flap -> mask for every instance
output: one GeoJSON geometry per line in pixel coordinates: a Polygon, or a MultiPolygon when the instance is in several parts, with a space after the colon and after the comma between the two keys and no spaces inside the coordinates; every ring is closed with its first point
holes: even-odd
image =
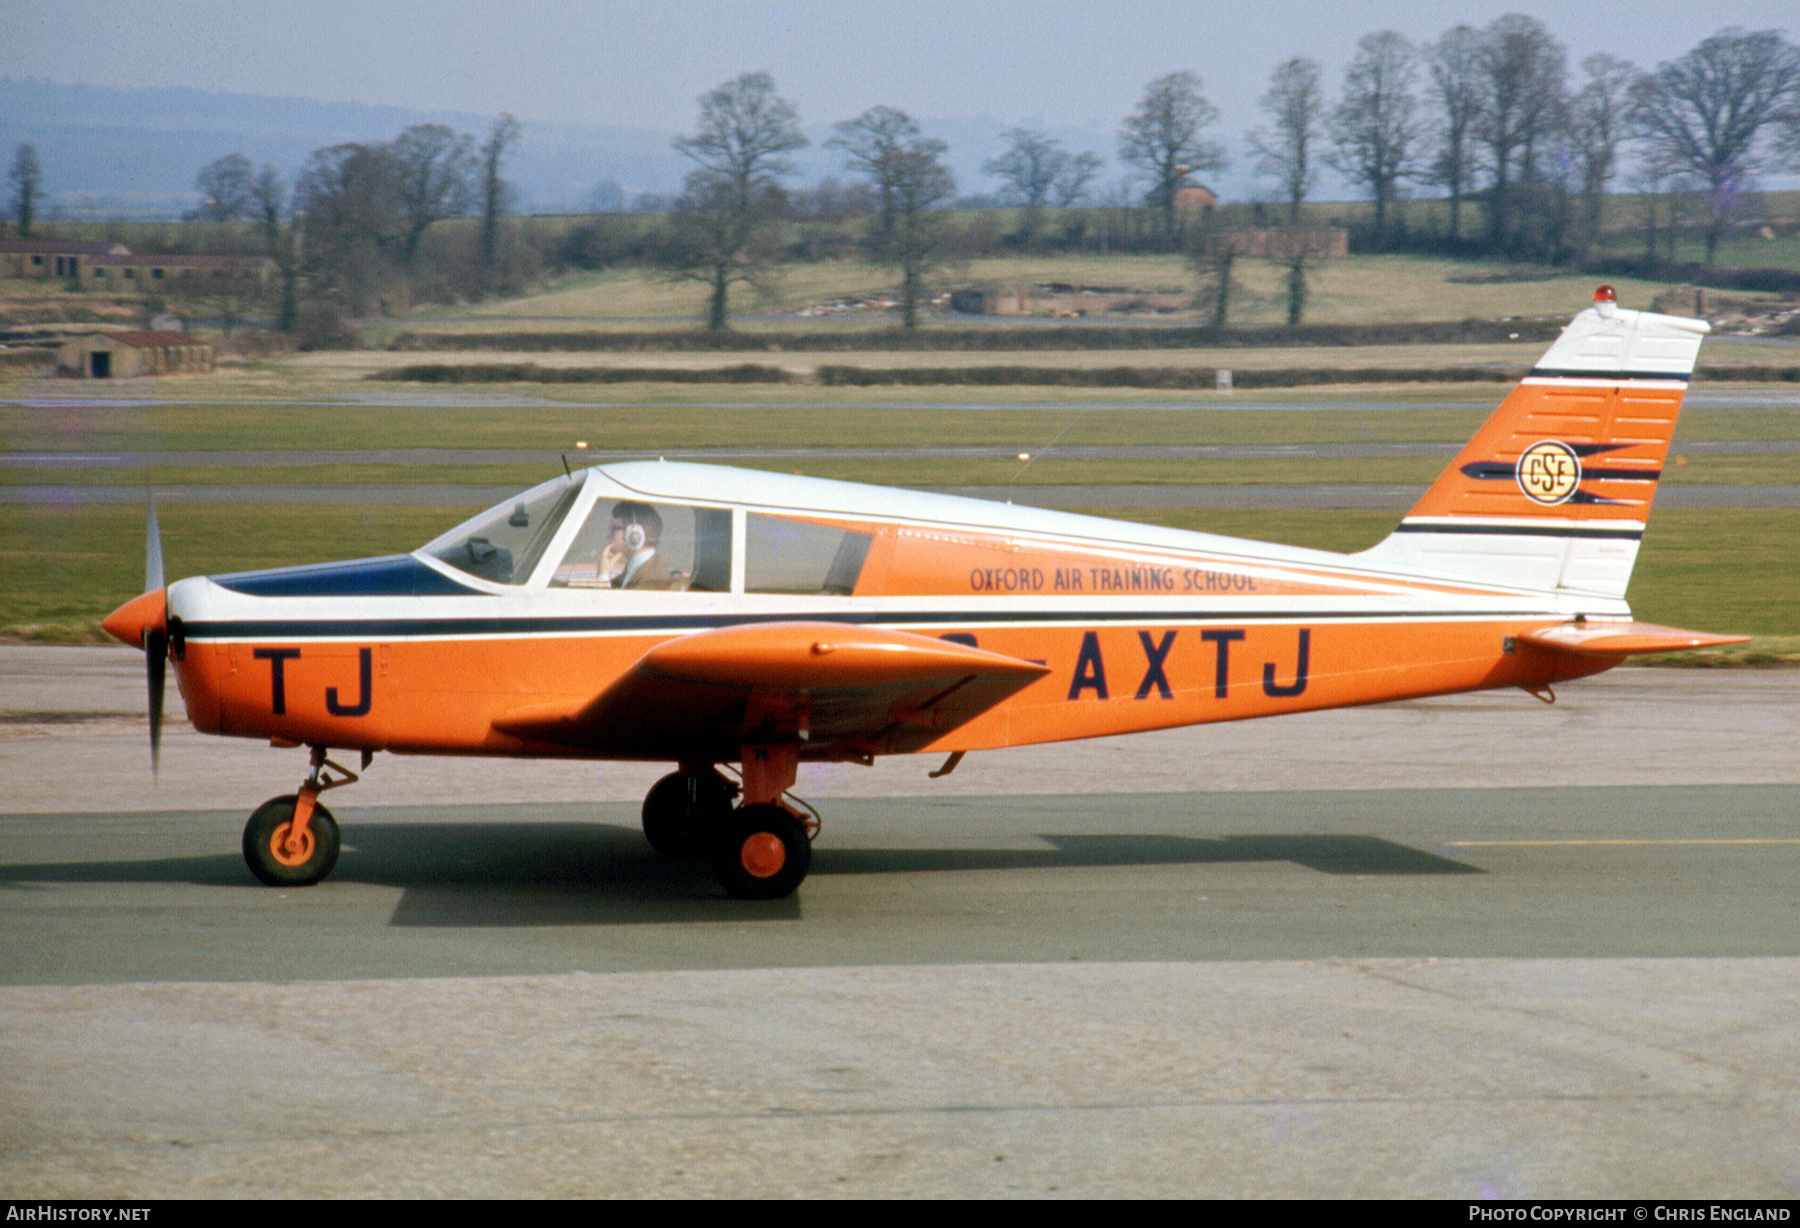
{"type": "Polygon", "coordinates": [[[1623,655],[1684,650],[1747,642],[1750,637],[1717,635],[1633,621],[1568,623],[1523,634],[1518,639],[1541,647],[1587,655],[1623,655]]]}
{"type": "Polygon", "coordinates": [[[742,625],[695,633],[658,644],[594,699],[518,708],[494,720],[493,728],[507,735],[626,757],[739,759],[744,744],[802,743],[806,757],[835,758],[919,750],[1047,674],[1048,666],[918,634],[836,623],[781,622],[742,625]]]}

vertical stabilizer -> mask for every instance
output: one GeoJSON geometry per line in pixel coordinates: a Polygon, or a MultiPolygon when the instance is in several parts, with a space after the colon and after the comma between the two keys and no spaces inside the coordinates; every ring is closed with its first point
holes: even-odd
{"type": "Polygon", "coordinates": [[[1602,286],[1592,307],[1579,313],[1537,365],[1513,391],[1389,537],[1358,557],[1377,564],[1516,586],[1623,598],[1702,338],[1711,328],[1704,321],[1619,309],[1611,286],[1602,286]]]}

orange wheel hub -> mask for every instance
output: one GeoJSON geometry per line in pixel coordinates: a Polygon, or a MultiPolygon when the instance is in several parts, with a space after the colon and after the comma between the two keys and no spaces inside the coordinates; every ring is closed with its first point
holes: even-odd
{"type": "Polygon", "coordinates": [[[303,865],[312,857],[315,847],[315,840],[310,828],[302,832],[291,850],[288,846],[292,822],[279,825],[272,834],[270,842],[271,854],[276,861],[285,866],[296,867],[303,865]]]}
{"type": "Polygon", "coordinates": [[[747,836],[740,845],[739,856],[744,869],[754,877],[764,879],[772,877],[781,871],[787,860],[786,846],[778,836],[770,832],[760,831],[747,836]]]}

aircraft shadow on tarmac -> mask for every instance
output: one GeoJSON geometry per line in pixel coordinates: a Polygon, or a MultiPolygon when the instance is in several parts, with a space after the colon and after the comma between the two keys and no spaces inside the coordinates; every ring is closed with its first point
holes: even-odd
{"type": "MultiPolygon", "coordinates": [[[[651,852],[637,829],[599,823],[397,824],[359,822],[346,831],[344,852],[329,881],[305,893],[328,896],[333,885],[350,883],[405,889],[391,924],[497,926],[792,918],[798,915],[797,899],[770,904],[726,901],[704,862],[672,862],[651,852]]],[[[1048,847],[1036,849],[820,848],[815,852],[812,875],[862,875],[1206,865],[1285,861],[1330,875],[1418,875],[1483,873],[1473,866],[1374,836],[1333,834],[1262,834],[1204,838],[1147,834],[1041,835],[1048,847]]],[[[159,859],[0,865],[0,890],[29,890],[40,884],[176,884],[269,891],[254,882],[239,855],[223,854],[159,859]]]]}

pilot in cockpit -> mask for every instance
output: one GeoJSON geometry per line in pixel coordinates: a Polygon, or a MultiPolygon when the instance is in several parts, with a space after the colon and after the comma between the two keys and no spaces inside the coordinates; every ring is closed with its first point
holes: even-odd
{"type": "Polygon", "coordinates": [[[632,501],[622,501],[613,506],[607,542],[599,560],[598,573],[601,586],[620,589],[675,589],[685,587],[685,578],[680,572],[672,572],[656,557],[664,525],[660,514],[650,505],[632,501]]]}

